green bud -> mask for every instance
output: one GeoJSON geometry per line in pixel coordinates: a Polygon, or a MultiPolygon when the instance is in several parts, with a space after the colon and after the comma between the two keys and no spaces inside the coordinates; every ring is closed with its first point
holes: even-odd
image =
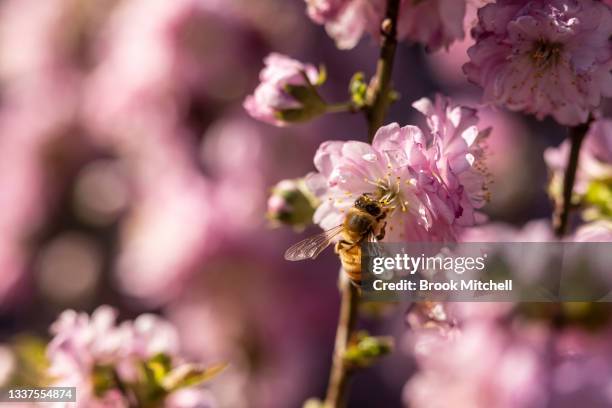
{"type": "Polygon", "coordinates": [[[363,72],[356,72],[353,76],[350,81],[349,86],[349,95],[350,93],[352,103],[358,108],[365,106],[366,102],[366,95],[368,87],[367,83],[365,82],[365,78],[363,72]]]}
{"type": "Polygon", "coordinates": [[[283,109],[276,111],[275,115],[279,119],[285,122],[302,122],[310,120],[326,112],[327,105],[318,92],[316,88],[325,82],[326,78],[326,73],[324,69],[321,69],[317,80],[313,85],[309,80],[306,74],[302,73],[306,83],[302,85],[296,85],[286,84],[283,90],[299,103],[298,107],[283,109]]]}
{"type": "Polygon", "coordinates": [[[290,225],[298,229],[302,229],[312,223],[312,218],[316,208],[319,204],[317,199],[307,188],[303,179],[295,179],[291,180],[284,180],[280,182],[272,188],[272,193],[268,201],[267,218],[276,224],[290,225]]]}
{"type": "Polygon", "coordinates": [[[372,365],[380,358],[392,352],[394,345],[393,337],[383,336],[369,336],[367,332],[359,332],[356,336],[355,340],[350,344],[344,355],[345,361],[356,367],[367,367],[372,365]]]}

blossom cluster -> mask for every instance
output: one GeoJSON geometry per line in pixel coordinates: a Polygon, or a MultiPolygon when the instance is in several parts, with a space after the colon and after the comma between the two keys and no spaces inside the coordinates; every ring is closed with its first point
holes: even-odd
{"type": "MultiPolygon", "coordinates": [[[[286,407],[312,390],[323,350],[309,346],[326,342],[337,320],[327,312],[336,305],[335,276],[302,278],[311,267],[282,262],[290,231],[265,232],[266,225],[289,225],[299,232],[314,223],[326,231],[344,223],[359,196],[374,197],[383,209],[386,242],[537,241],[612,242],[612,125],[606,98],[612,96],[612,2],[608,0],[307,0],[303,2],[226,0],[98,0],[6,0],[0,3],[0,134],[0,273],[0,319],[27,330],[27,305],[51,304],[50,310],[109,301],[157,311],[117,324],[118,310],[102,305],[89,315],[66,309],[51,327],[52,338],[46,348],[45,385],[77,387],[77,407],[286,407]],[[570,216],[565,239],[545,221],[528,223],[523,229],[486,221],[503,213],[491,201],[492,173],[501,174],[495,188],[507,194],[505,219],[519,220],[539,213],[550,204],[531,203],[544,186],[532,169],[548,165],[550,197],[561,201],[573,151],[580,148],[570,210],[585,209],[570,216]],[[423,74],[417,47],[442,54],[457,46],[463,62],[443,67],[459,77],[447,94],[407,102],[437,91],[433,78],[423,74]],[[541,155],[538,148],[552,137],[530,137],[529,129],[559,132],[559,124],[586,131],[581,147],[569,139],[541,155]],[[356,51],[343,59],[316,66],[331,51],[306,35],[331,36],[337,48],[356,51]],[[328,118],[305,124],[330,112],[365,116],[371,135],[358,140],[360,120],[328,118]],[[223,368],[191,362],[230,362],[222,376],[201,386],[223,368]],[[258,61],[272,48],[288,50],[302,61],[274,51],[268,54],[257,77],[258,61]],[[382,51],[356,46],[365,38],[383,44],[382,51]],[[476,103],[474,84],[482,89],[482,100],[492,111],[476,103]],[[518,112],[550,122],[523,122],[518,112]],[[502,118],[524,124],[504,129],[502,118]]],[[[390,373],[411,371],[402,399],[410,407],[469,407],[612,406],[612,354],[607,350],[612,328],[609,308],[591,303],[550,305],[421,303],[412,304],[400,329],[415,368],[392,356],[390,373]]],[[[361,332],[351,338],[341,362],[354,369],[373,366],[393,349],[393,340],[361,332]]],[[[15,374],[24,363],[12,341],[0,345],[0,386],[35,380],[15,374]]],[[[318,260],[317,267],[338,267],[338,259],[318,260]]]]}
{"type": "Polygon", "coordinates": [[[64,311],[51,327],[51,332],[54,336],[48,346],[47,352],[49,363],[48,374],[54,386],[77,387],[77,407],[128,407],[138,401],[142,404],[152,404],[163,401],[164,406],[178,408],[213,407],[215,402],[206,390],[190,386],[206,378],[206,368],[180,361],[178,333],[170,323],[152,314],[139,315],[135,320],[116,325],[117,311],[109,306],[99,306],[91,316],[71,310],[64,311]]]}
{"type": "MultiPolygon", "coordinates": [[[[415,305],[406,316],[411,329],[405,339],[407,349],[415,354],[420,370],[404,387],[404,398],[407,404],[415,407],[444,406],[447,401],[457,401],[457,407],[536,407],[540,406],[571,407],[579,403],[591,406],[605,406],[611,404],[610,395],[606,392],[610,385],[609,365],[611,356],[605,345],[610,335],[609,307],[604,303],[575,302],[571,303],[477,303],[459,302],[415,305]],[[602,365],[596,368],[590,365],[597,361],[602,365]]],[[[505,224],[496,223],[466,231],[460,240],[470,242],[547,242],[556,241],[548,221],[540,220],[528,223],[520,230],[505,224]]],[[[571,242],[612,242],[612,223],[600,221],[583,226],[565,240],[571,242]]]]}
{"type": "Polygon", "coordinates": [[[358,196],[364,193],[370,193],[385,200],[394,210],[388,219],[389,227],[385,239],[391,242],[456,240],[460,229],[474,225],[480,218],[478,211],[487,201],[487,171],[484,160],[483,143],[488,133],[488,129],[479,129],[476,110],[455,104],[447,98],[438,95],[435,100],[421,99],[412,105],[427,118],[427,127],[423,129],[412,125],[401,127],[395,123],[381,127],[376,134],[371,145],[356,141],[331,141],[321,144],[315,156],[314,163],[318,171],[307,176],[307,184],[322,202],[314,214],[314,221],[326,230],[340,224],[344,215],[358,196]]]}
{"type": "Polygon", "coordinates": [[[514,1],[510,0],[499,0],[478,10],[479,22],[472,32],[476,42],[468,51],[470,62],[463,66],[469,80],[481,86],[484,92],[483,98],[486,102],[504,106],[512,110],[521,111],[532,114],[541,119],[549,115],[563,125],[576,125],[587,121],[590,114],[600,105],[602,97],[612,96],[612,49],[611,45],[612,27],[612,10],[609,5],[593,0],[514,1]]]}
{"type": "MultiPolygon", "coordinates": [[[[398,39],[422,43],[430,50],[436,50],[442,47],[448,47],[453,41],[463,38],[464,34],[463,19],[465,14],[466,0],[439,0],[419,1],[401,0],[397,24],[398,39]]],[[[368,33],[377,38],[380,32],[381,23],[385,15],[387,1],[381,0],[306,0],[308,16],[315,22],[324,25],[327,32],[336,42],[337,46],[342,49],[349,49],[354,47],[359,41],[364,33],[368,33]]]]}

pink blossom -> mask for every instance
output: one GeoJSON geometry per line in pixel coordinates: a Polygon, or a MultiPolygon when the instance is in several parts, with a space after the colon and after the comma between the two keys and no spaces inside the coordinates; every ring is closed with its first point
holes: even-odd
{"type": "Polygon", "coordinates": [[[126,402],[121,399],[115,392],[105,396],[103,401],[98,401],[94,396],[93,384],[91,378],[94,368],[98,364],[112,365],[119,361],[123,344],[123,335],[115,323],[117,312],[108,306],[101,306],[90,316],[70,310],[63,312],[58,319],[51,327],[50,331],[55,336],[48,345],[47,354],[50,362],[49,373],[55,379],[54,386],[76,386],[79,391],[77,395],[77,403],[79,407],[98,406],[127,406],[126,402]],[[111,404],[109,400],[113,401],[117,404],[111,404]]]}
{"type": "Polygon", "coordinates": [[[335,323],[328,320],[332,317],[323,312],[332,304],[326,296],[315,304],[298,298],[303,295],[303,283],[294,287],[282,278],[270,261],[273,257],[266,260],[257,254],[252,254],[250,263],[245,267],[244,257],[238,256],[228,257],[210,266],[207,273],[201,274],[198,282],[190,285],[185,294],[168,306],[168,316],[178,329],[186,352],[204,361],[230,361],[230,365],[222,374],[207,385],[214,394],[220,406],[242,408],[253,407],[282,408],[300,405],[309,388],[309,378],[318,373],[318,349],[308,346],[319,339],[327,338],[328,333],[323,327],[332,327],[335,323]],[[292,308],[285,307],[287,298],[294,299],[292,308]],[[261,293],[268,293],[268,302],[262,302],[261,293]],[[235,282],[249,281],[250,285],[236,285],[235,282]],[[252,355],[258,355],[258,364],[253,364],[252,355]],[[260,277],[253,281],[252,276],[260,277]]]}
{"type": "Polygon", "coordinates": [[[424,407],[442,408],[450,405],[461,408],[484,408],[541,407],[546,401],[543,389],[545,384],[544,369],[542,362],[546,346],[545,339],[540,336],[529,338],[528,333],[519,334],[512,336],[488,322],[476,322],[463,329],[461,334],[449,340],[436,342],[431,345],[426,354],[421,354],[419,360],[420,371],[409,381],[404,390],[404,400],[408,406],[417,408],[424,407]]]}
{"type": "Polygon", "coordinates": [[[605,220],[598,221],[586,224],[577,229],[573,236],[573,240],[576,242],[612,242],[612,221],[605,220]]]}
{"type": "Polygon", "coordinates": [[[464,38],[464,18],[466,11],[466,0],[441,0],[415,1],[404,0],[401,4],[400,14],[398,20],[398,38],[420,43],[426,46],[428,50],[434,51],[443,47],[448,49],[449,45],[455,41],[464,38]]]}
{"type": "Polygon", "coordinates": [[[474,228],[466,229],[460,236],[462,242],[548,242],[556,239],[552,230],[550,220],[544,219],[539,219],[528,222],[520,228],[504,223],[489,223],[474,228]]]}
{"type": "Polygon", "coordinates": [[[467,108],[452,105],[449,100],[438,96],[435,103],[424,99],[416,102],[414,106],[427,116],[429,128],[426,132],[415,126],[401,127],[395,123],[379,128],[371,145],[362,142],[352,141],[345,142],[333,141],[323,143],[317,152],[314,160],[318,173],[310,174],[307,180],[310,189],[320,198],[322,203],[315,212],[314,221],[326,230],[341,223],[344,214],[358,196],[364,193],[371,193],[389,199],[392,211],[388,218],[387,241],[409,241],[454,240],[461,227],[473,225],[477,220],[474,210],[482,206],[486,198],[486,179],[482,165],[483,155],[480,143],[487,133],[478,130],[476,112],[467,108]]]}
{"type": "Polygon", "coordinates": [[[432,336],[431,332],[411,331],[407,339],[409,346],[423,345],[425,336],[429,336],[428,346],[416,354],[419,370],[408,382],[404,390],[404,400],[410,407],[444,407],[449,405],[474,408],[538,407],[549,406],[568,408],[582,404],[586,406],[608,406],[612,401],[609,393],[612,357],[608,345],[611,332],[609,324],[600,321],[596,328],[584,329],[576,319],[568,320],[560,327],[552,323],[552,317],[575,316],[571,311],[572,304],[528,304],[531,309],[507,303],[456,303],[448,306],[452,315],[459,321],[460,330],[452,337],[432,336]],[[540,308],[538,313],[530,315],[532,308],[540,308]]]}
{"type": "Polygon", "coordinates": [[[193,388],[185,389],[175,392],[165,400],[165,408],[212,408],[217,407],[216,400],[208,390],[193,388]]]}
{"type": "Polygon", "coordinates": [[[308,14],[314,22],[324,25],[327,32],[335,41],[338,48],[343,49],[350,49],[355,47],[365,32],[369,32],[377,36],[384,9],[381,1],[353,0],[306,0],[308,14]]]}
{"type": "Polygon", "coordinates": [[[128,338],[123,345],[129,347],[127,354],[136,356],[142,359],[150,358],[160,353],[171,355],[177,355],[179,352],[179,339],[175,328],[167,321],[154,314],[142,314],[133,321],[126,324],[128,334],[128,338]]]}
{"type": "Polygon", "coordinates": [[[539,120],[550,114],[558,122],[565,125],[575,125],[586,121],[589,115],[600,104],[601,96],[612,96],[612,54],[610,43],[612,32],[612,11],[609,6],[594,0],[574,1],[555,0],[551,1],[524,1],[502,0],[479,9],[479,24],[472,33],[477,43],[467,51],[471,60],[463,68],[469,80],[483,87],[485,102],[505,106],[509,109],[534,114],[539,120]]]}
{"type": "MultiPolygon", "coordinates": [[[[612,179],[612,119],[602,118],[592,123],[580,151],[578,166],[574,188],[574,192],[580,195],[585,194],[591,182],[596,181],[604,181],[612,179]]],[[[569,140],[565,140],[559,147],[553,148],[548,148],[545,152],[544,157],[552,175],[551,184],[551,191],[560,193],[563,181],[563,177],[570,151],[570,144],[569,140]]]]}
{"type": "Polygon", "coordinates": [[[73,133],[69,144],[65,143],[69,129],[74,124],[79,76],[75,71],[74,61],[67,59],[63,52],[68,50],[68,33],[73,27],[67,26],[62,16],[73,11],[70,2],[63,0],[53,0],[44,4],[28,0],[24,1],[7,1],[0,3],[0,85],[3,89],[0,116],[0,132],[5,136],[0,139],[0,205],[3,209],[0,215],[0,228],[3,232],[0,238],[0,305],[4,306],[23,295],[28,270],[30,251],[29,241],[38,231],[53,208],[53,201],[64,180],[56,176],[71,167],[74,156],[83,146],[81,137],[73,133]],[[49,151],[61,151],[65,154],[61,163],[44,159],[49,157],[49,151]]]}
{"type": "Polygon", "coordinates": [[[252,95],[247,96],[244,102],[244,107],[251,116],[262,121],[282,127],[286,122],[279,116],[281,111],[301,108],[302,104],[286,92],[286,85],[307,86],[308,82],[313,85],[317,83],[319,78],[319,71],[311,64],[305,64],[282,54],[272,53],[264,59],[265,67],[259,74],[260,83],[252,95]]]}
{"type": "MultiPolygon", "coordinates": [[[[474,39],[469,35],[465,35],[446,46],[445,52],[433,52],[426,55],[428,67],[434,75],[446,85],[461,86],[465,86],[465,77],[461,69],[462,66],[469,61],[467,54],[467,49],[474,44],[474,39]]],[[[465,6],[464,31],[469,33],[473,27],[478,23],[477,10],[484,5],[492,2],[494,0],[465,0],[465,6]]]]}
{"type": "Polygon", "coordinates": [[[488,136],[490,129],[480,130],[477,126],[479,118],[475,109],[455,104],[448,98],[436,94],[435,102],[423,97],[414,103],[413,107],[426,116],[428,126],[432,136],[433,148],[429,148],[430,158],[434,163],[441,177],[448,189],[457,191],[462,211],[460,218],[463,223],[473,225],[476,221],[473,209],[482,207],[489,199],[488,187],[489,177],[485,162],[485,157],[482,142],[488,136]]]}
{"type": "MultiPolygon", "coordinates": [[[[424,44],[429,50],[434,51],[443,47],[447,48],[453,42],[464,37],[463,23],[466,5],[465,0],[434,0],[422,1],[402,0],[397,23],[397,34],[399,40],[407,40],[424,44]]],[[[326,31],[336,42],[337,48],[346,49],[354,48],[366,31],[375,38],[379,37],[381,23],[386,13],[386,1],[382,0],[306,0],[308,14],[312,20],[319,24],[325,25],[326,31]]]]}
{"type": "Polygon", "coordinates": [[[213,208],[215,197],[210,185],[191,172],[184,172],[176,171],[155,172],[144,177],[139,177],[139,188],[129,216],[122,225],[121,234],[121,249],[117,262],[117,280],[125,293],[152,304],[164,303],[178,294],[193,271],[217,248],[219,236],[215,236],[215,231],[221,231],[220,225],[215,218],[213,208]]]}
{"type": "MultiPolygon", "coordinates": [[[[178,334],[173,326],[162,318],[149,314],[140,315],[136,320],[123,322],[120,326],[116,324],[117,311],[109,306],[100,306],[90,316],[85,313],[78,313],[72,310],[64,311],[50,329],[54,337],[48,345],[47,353],[50,363],[48,373],[54,380],[53,385],[77,387],[77,407],[128,407],[124,392],[112,385],[100,395],[100,390],[94,389],[94,378],[102,374],[96,371],[102,367],[110,368],[124,384],[134,384],[140,381],[140,365],[145,361],[159,354],[163,354],[169,358],[174,368],[180,354],[178,334]]],[[[213,402],[208,392],[194,388],[186,388],[177,393],[170,393],[168,397],[169,406],[180,408],[203,407],[213,406],[213,402]]]]}

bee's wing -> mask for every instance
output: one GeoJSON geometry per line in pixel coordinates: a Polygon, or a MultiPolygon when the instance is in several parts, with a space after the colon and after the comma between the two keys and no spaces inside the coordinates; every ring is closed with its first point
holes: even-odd
{"type": "Polygon", "coordinates": [[[368,249],[368,255],[374,257],[385,257],[386,255],[382,245],[380,243],[373,232],[370,232],[367,237],[368,249]]]}
{"type": "Polygon", "coordinates": [[[314,259],[326,248],[330,245],[335,237],[342,232],[343,226],[339,225],[324,232],[308,238],[293,245],[285,252],[284,259],[291,261],[297,261],[307,259],[314,259]]]}

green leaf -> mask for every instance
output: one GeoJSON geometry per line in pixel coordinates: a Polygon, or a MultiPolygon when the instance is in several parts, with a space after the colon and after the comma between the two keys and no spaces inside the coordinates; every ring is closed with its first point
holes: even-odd
{"type": "Polygon", "coordinates": [[[311,86],[307,85],[294,85],[288,84],[284,86],[285,92],[295,99],[303,104],[309,103],[312,98],[313,91],[311,86]]]}
{"type": "Polygon", "coordinates": [[[305,85],[285,85],[284,90],[288,94],[298,102],[300,103],[298,107],[275,111],[276,118],[286,122],[303,122],[309,120],[326,112],[327,106],[318,93],[315,87],[309,83],[305,85]]]}
{"type": "Polygon", "coordinates": [[[145,364],[151,376],[151,378],[156,384],[160,384],[166,376],[171,370],[171,360],[169,356],[163,353],[159,353],[147,361],[146,360],[145,364]]]}
{"type": "Polygon", "coordinates": [[[208,367],[202,367],[191,364],[184,364],[172,370],[164,379],[162,383],[163,388],[169,393],[178,389],[193,386],[209,380],[217,375],[227,367],[227,364],[219,364],[208,367]]]}
{"type": "Polygon", "coordinates": [[[40,338],[35,336],[23,334],[15,337],[11,342],[10,347],[14,355],[16,362],[16,369],[9,381],[9,385],[35,387],[47,386],[53,380],[48,376],[47,371],[49,364],[46,354],[46,343],[40,338]]]}
{"type": "Polygon", "coordinates": [[[319,75],[316,82],[312,85],[316,86],[320,86],[322,85],[326,82],[327,78],[327,73],[326,68],[322,63],[319,67],[319,75]]]}

